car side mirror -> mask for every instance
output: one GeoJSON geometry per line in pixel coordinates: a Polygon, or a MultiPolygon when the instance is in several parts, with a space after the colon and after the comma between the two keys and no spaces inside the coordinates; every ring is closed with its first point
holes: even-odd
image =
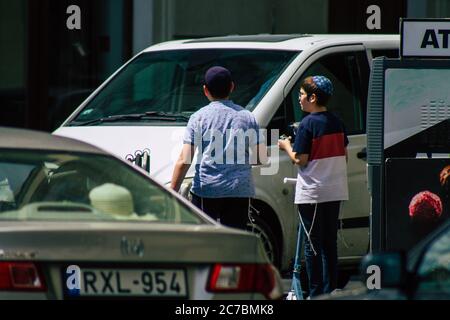
{"type": "Polygon", "coordinates": [[[407,279],[406,258],[406,254],[403,252],[385,252],[387,253],[368,254],[363,259],[360,266],[360,272],[362,280],[367,286],[370,289],[395,288],[405,287],[407,279]]]}

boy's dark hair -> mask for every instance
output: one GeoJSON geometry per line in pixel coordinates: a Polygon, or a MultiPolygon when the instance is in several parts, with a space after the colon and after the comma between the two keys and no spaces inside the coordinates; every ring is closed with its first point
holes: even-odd
{"type": "Polygon", "coordinates": [[[320,80],[324,79],[328,82],[327,85],[330,86],[331,82],[326,78],[322,76],[309,76],[303,80],[300,86],[305,92],[307,95],[308,99],[313,94],[315,94],[317,99],[317,104],[322,106],[326,106],[332,94],[332,87],[327,89],[328,92],[325,92],[324,89],[320,88],[316,82],[315,79],[316,78],[320,80]]]}
{"type": "Polygon", "coordinates": [[[214,98],[224,98],[228,97],[231,91],[232,79],[230,71],[225,68],[218,66],[209,68],[205,75],[205,85],[210,93],[214,98]]]}

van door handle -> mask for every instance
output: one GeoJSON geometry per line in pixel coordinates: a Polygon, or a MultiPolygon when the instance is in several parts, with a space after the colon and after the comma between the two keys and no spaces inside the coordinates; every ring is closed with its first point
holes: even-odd
{"type": "Polygon", "coordinates": [[[359,152],[357,154],[357,158],[360,159],[364,160],[365,162],[367,159],[367,152],[366,148],[364,148],[359,152]]]}

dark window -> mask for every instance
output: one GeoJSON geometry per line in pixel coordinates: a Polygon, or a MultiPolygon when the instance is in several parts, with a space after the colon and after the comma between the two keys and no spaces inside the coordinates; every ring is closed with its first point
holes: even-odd
{"type": "Polygon", "coordinates": [[[48,0],[37,1],[21,0],[0,0],[0,125],[18,127],[25,127],[49,131],[57,128],[89,94],[116,69],[131,57],[131,25],[132,1],[48,0]],[[72,5],[76,5],[80,8],[81,30],[69,30],[66,25],[68,18],[67,8],[72,5]]]}
{"type": "Polygon", "coordinates": [[[200,224],[204,223],[202,218],[186,207],[169,193],[161,187],[130,167],[123,165],[123,162],[108,156],[73,152],[67,153],[42,150],[21,151],[0,149],[0,221],[15,220],[66,221],[105,221],[153,223],[200,224]],[[118,209],[115,196],[105,200],[102,195],[116,192],[110,190],[117,190],[124,195],[126,200],[121,202],[118,209]]]}
{"type": "Polygon", "coordinates": [[[416,294],[416,298],[421,299],[438,299],[444,297],[449,297],[450,293],[450,230],[448,229],[434,241],[431,244],[427,249],[419,266],[418,271],[419,281],[416,294]]]}
{"type": "MultiPolygon", "coordinates": [[[[410,8],[415,6],[415,2],[422,3],[422,1],[416,1],[398,0],[394,1],[390,0],[340,0],[338,1],[328,1],[328,29],[330,33],[341,34],[345,33],[372,34],[390,34],[399,32],[399,18],[406,17],[410,8]],[[379,29],[369,29],[368,22],[369,18],[373,15],[372,11],[366,12],[371,5],[377,5],[380,9],[380,13],[379,17],[381,21],[379,29]]],[[[427,13],[421,12],[420,17],[427,13]]],[[[432,3],[435,1],[423,1],[432,3]]]]}
{"type": "Polygon", "coordinates": [[[163,51],[142,54],[132,62],[97,95],[84,109],[77,117],[75,121],[87,121],[103,117],[152,111],[161,111],[171,113],[184,113],[188,116],[209,103],[202,91],[204,76],[207,69],[215,65],[222,65],[231,71],[236,87],[231,97],[234,102],[248,109],[253,110],[292,59],[296,56],[299,52],[285,51],[251,50],[233,49],[206,49],[204,50],[185,50],[163,51]]]}
{"type": "Polygon", "coordinates": [[[328,106],[328,110],[334,113],[344,121],[348,134],[360,134],[365,132],[366,103],[368,86],[369,68],[365,52],[349,52],[332,54],[324,57],[313,63],[300,78],[291,91],[285,102],[286,106],[292,108],[295,121],[300,121],[303,115],[298,102],[298,94],[301,81],[308,76],[319,75],[323,75],[329,78],[332,82],[334,86],[334,95],[330,100],[328,106]]]}
{"type": "MultiPolygon", "coordinates": [[[[278,130],[280,135],[294,136],[293,135],[292,129],[289,128],[290,125],[295,122],[292,106],[285,102],[279,107],[277,111],[272,118],[267,127],[268,137],[270,137],[272,130],[278,130]]],[[[272,141],[272,139],[268,139],[267,142],[268,146],[272,141]]]]}
{"type": "Polygon", "coordinates": [[[389,58],[399,58],[399,49],[383,49],[379,50],[372,50],[372,57],[374,58],[382,56],[389,58]]]}
{"type": "Polygon", "coordinates": [[[27,1],[23,0],[2,0],[0,3],[0,125],[18,127],[25,125],[26,89],[26,70],[25,68],[27,56],[26,46],[27,32],[27,22],[26,18],[27,6],[27,1]]]}
{"type": "Polygon", "coordinates": [[[130,11],[131,1],[108,1],[104,2],[84,0],[50,0],[49,5],[48,21],[49,33],[48,68],[48,116],[46,120],[47,125],[51,130],[55,129],[84,101],[86,97],[118,68],[131,57],[131,32],[128,27],[131,23],[130,11]],[[81,12],[81,30],[67,30],[66,21],[69,15],[65,11],[72,4],[79,5],[81,12]]]}

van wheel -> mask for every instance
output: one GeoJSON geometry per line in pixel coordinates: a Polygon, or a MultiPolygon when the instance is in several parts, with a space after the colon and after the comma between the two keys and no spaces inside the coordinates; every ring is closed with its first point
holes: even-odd
{"type": "Polygon", "coordinates": [[[261,240],[267,255],[270,261],[278,268],[280,268],[280,250],[277,239],[275,235],[271,229],[266,221],[259,216],[257,214],[253,215],[254,223],[248,222],[247,225],[247,229],[255,234],[260,237],[261,240]]]}

